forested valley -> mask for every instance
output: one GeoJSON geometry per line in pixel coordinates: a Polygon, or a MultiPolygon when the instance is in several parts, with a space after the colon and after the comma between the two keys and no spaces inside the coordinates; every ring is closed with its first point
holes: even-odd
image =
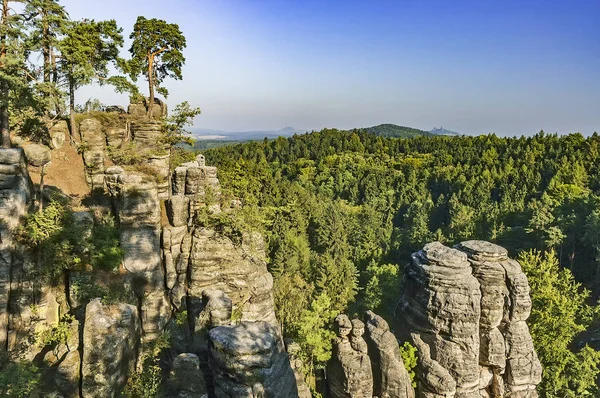
{"type": "Polygon", "coordinates": [[[545,369],[542,388],[546,396],[581,396],[592,393],[600,358],[596,351],[587,348],[575,354],[571,353],[577,335],[597,320],[596,302],[600,272],[600,135],[585,137],[579,134],[560,136],[542,132],[530,137],[506,138],[490,135],[453,137],[383,138],[363,130],[343,131],[327,129],[318,132],[262,142],[251,142],[205,151],[208,162],[219,167],[220,178],[232,197],[239,197],[246,206],[246,221],[262,230],[269,243],[269,269],[275,278],[275,297],[279,320],[286,335],[300,340],[316,367],[322,366],[329,356],[332,316],[341,311],[357,313],[369,308],[389,318],[394,311],[404,263],[425,243],[436,240],[450,245],[469,239],[489,240],[509,249],[510,255],[519,258],[530,279],[534,309],[530,323],[537,349],[545,369]]]}

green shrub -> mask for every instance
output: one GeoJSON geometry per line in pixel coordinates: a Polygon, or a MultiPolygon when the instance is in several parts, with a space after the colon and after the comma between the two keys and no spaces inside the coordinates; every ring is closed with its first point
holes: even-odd
{"type": "Polygon", "coordinates": [[[168,333],[164,333],[155,340],[143,348],[144,354],[142,361],[142,370],[134,372],[130,377],[123,392],[123,396],[127,398],[153,398],[162,396],[164,390],[162,372],[159,363],[160,357],[164,351],[170,347],[170,337],[168,333]]]}
{"type": "Polygon", "coordinates": [[[0,396],[5,397],[24,398],[37,397],[39,393],[40,381],[40,373],[37,367],[28,362],[22,362],[16,363],[8,361],[8,356],[5,351],[0,354],[0,396]]]}
{"type": "Polygon", "coordinates": [[[417,349],[412,345],[408,342],[406,342],[401,346],[399,348],[400,352],[404,365],[408,372],[411,379],[412,385],[414,387],[416,387],[416,376],[415,369],[417,365],[417,349]]]}

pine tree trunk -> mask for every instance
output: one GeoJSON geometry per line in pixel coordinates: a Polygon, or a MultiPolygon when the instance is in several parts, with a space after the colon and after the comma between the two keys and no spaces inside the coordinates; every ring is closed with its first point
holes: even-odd
{"type": "Polygon", "coordinates": [[[148,72],[149,92],[148,115],[151,119],[153,116],[154,94],[154,86],[153,67],[153,63],[154,55],[150,55],[149,57],[148,72]]]}
{"type": "Polygon", "coordinates": [[[69,105],[70,127],[70,139],[71,143],[75,142],[77,135],[77,130],[75,118],[75,90],[73,81],[70,78],[69,89],[69,105]]]}
{"type": "MultiPolygon", "coordinates": [[[[7,82],[4,81],[0,83],[0,119],[1,141],[1,148],[10,148],[11,146],[9,127],[8,100],[9,96],[9,87],[7,82]]],[[[3,35],[0,39],[1,43],[0,44],[1,48],[0,53],[0,66],[4,67],[7,55],[6,42],[6,35],[3,35]]],[[[9,9],[8,4],[8,0],[3,0],[2,7],[2,24],[6,29],[9,9]]]]}

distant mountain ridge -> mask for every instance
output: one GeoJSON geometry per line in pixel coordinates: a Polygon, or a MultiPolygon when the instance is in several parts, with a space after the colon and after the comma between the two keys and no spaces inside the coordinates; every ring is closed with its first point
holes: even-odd
{"type": "Polygon", "coordinates": [[[219,130],[196,128],[191,130],[193,138],[197,140],[219,140],[236,141],[257,140],[267,138],[276,138],[280,136],[288,137],[297,134],[304,134],[306,130],[300,130],[289,126],[278,130],[261,130],[251,131],[231,132],[227,132],[219,130]]]}

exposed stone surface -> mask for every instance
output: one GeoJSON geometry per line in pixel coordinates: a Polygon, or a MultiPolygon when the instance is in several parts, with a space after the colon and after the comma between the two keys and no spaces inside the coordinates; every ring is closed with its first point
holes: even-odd
{"type": "Polygon", "coordinates": [[[121,304],[106,306],[97,299],[87,303],[83,333],[82,387],[83,397],[118,397],[125,385],[129,374],[133,371],[141,332],[138,315],[136,307],[126,304],[121,304]]]}
{"type": "Polygon", "coordinates": [[[328,364],[327,370],[329,389],[330,394],[332,398],[365,398],[373,396],[373,376],[371,366],[371,362],[368,353],[367,344],[362,336],[364,332],[364,323],[356,319],[350,321],[348,317],[342,314],[337,316],[335,321],[338,329],[337,336],[333,345],[332,357],[328,364]]]}
{"type": "Polygon", "coordinates": [[[246,235],[239,246],[230,239],[212,229],[196,228],[193,233],[192,243],[189,267],[189,286],[188,295],[199,297],[205,289],[219,289],[230,297],[234,307],[241,311],[241,321],[265,321],[277,326],[277,321],[275,316],[272,290],[273,280],[266,267],[264,242],[259,235],[246,235]]]}
{"type": "Polygon", "coordinates": [[[83,155],[84,162],[86,169],[86,180],[92,189],[103,189],[103,174],[105,162],[105,157],[106,141],[101,122],[94,118],[86,118],[81,121],[79,125],[79,131],[81,138],[81,142],[84,148],[83,155]]]}
{"type": "Polygon", "coordinates": [[[459,243],[456,248],[466,253],[473,268],[473,274],[479,280],[482,294],[481,308],[480,333],[481,344],[480,361],[482,377],[480,383],[484,393],[494,396],[494,394],[524,397],[536,397],[535,387],[541,380],[542,369],[536,354],[526,321],[529,316],[532,304],[529,294],[529,287],[526,276],[522,271],[519,263],[508,258],[507,250],[489,242],[473,240],[459,243]]]}
{"type": "Polygon", "coordinates": [[[525,322],[531,310],[531,302],[527,280],[518,262],[509,259],[507,251],[502,247],[483,241],[468,241],[457,244],[453,250],[436,242],[428,244],[420,251],[413,254],[412,261],[405,269],[402,294],[396,313],[396,323],[402,337],[411,339],[418,349],[420,358],[417,371],[419,396],[432,397],[538,397],[535,388],[541,379],[541,367],[533,346],[532,340],[525,322]]]}
{"type": "MultiPolygon", "coordinates": [[[[399,324],[410,333],[419,333],[423,342],[431,347],[430,351],[431,359],[447,370],[456,382],[456,397],[474,397],[479,395],[479,381],[480,377],[479,360],[479,327],[481,295],[478,281],[472,274],[472,270],[465,253],[444,246],[438,242],[426,244],[421,251],[413,254],[411,263],[405,268],[402,295],[397,313],[402,319],[399,324]]],[[[420,377],[420,390],[439,394],[434,385],[428,385],[430,378],[420,377]]]]}
{"type": "Polygon", "coordinates": [[[46,387],[47,392],[43,396],[51,396],[54,392],[66,398],[79,398],[80,359],[79,322],[75,320],[69,326],[69,336],[66,344],[59,344],[56,348],[45,353],[44,360],[44,379],[50,381],[50,385],[46,387]]]}
{"type": "Polygon", "coordinates": [[[152,339],[158,335],[166,324],[170,311],[164,290],[164,271],[161,260],[161,250],[160,205],[156,183],[143,174],[122,172],[120,168],[108,168],[105,175],[106,185],[112,197],[120,228],[120,244],[124,252],[123,264],[128,273],[128,279],[137,291],[141,290],[139,284],[143,285],[142,308],[142,326],[145,338],[152,339]]]}
{"type": "Polygon", "coordinates": [[[295,377],[277,329],[266,322],[243,322],[235,326],[221,326],[211,329],[209,333],[210,345],[210,361],[215,387],[214,396],[218,398],[271,398],[288,397],[293,398],[298,396],[295,377]]]}
{"type": "Polygon", "coordinates": [[[28,161],[32,166],[41,167],[47,164],[51,161],[51,153],[50,148],[44,145],[32,143],[24,146],[24,150],[28,161]]]}
{"type": "Polygon", "coordinates": [[[23,266],[24,258],[22,251],[14,238],[14,232],[20,224],[20,218],[26,214],[31,197],[32,189],[31,181],[27,172],[27,165],[24,151],[18,147],[13,149],[0,149],[0,341],[3,347],[7,343],[8,329],[8,301],[10,288],[11,272],[14,268],[23,266]]]}
{"type": "Polygon", "coordinates": [[[290,363],[296,379],[296,383],[298,392],[298,398],[311,398],[312,396],[310,389],[306,383],[304,379],[303,373],[304,363],[299,355],[301,348],[299,344],[288,339],[286,339],[285,344],[287,352],[289,357],[290,363]]]}
{"type": "Polygon", "coordinates": [[[369,355],[373,368],[374,390],[374,396],[381,398],[414,398],[415,394],[414,389],[411,384],[411,379],[400,355],[399,346],[397,339],[390,331],[387,322],[381,317],[369,310],[366,315],[367,334],[365,339],[369,348],[369,355]]]}
{"type": "Polygon", "coordinates": [[[202,398],[207,392],[203,377],[200,372],[200,361],[197,355],[190,353],[182,353],[174,359],[170,376],[167,382],[167,393],[169,397],[186,398],[202,398]]]}

